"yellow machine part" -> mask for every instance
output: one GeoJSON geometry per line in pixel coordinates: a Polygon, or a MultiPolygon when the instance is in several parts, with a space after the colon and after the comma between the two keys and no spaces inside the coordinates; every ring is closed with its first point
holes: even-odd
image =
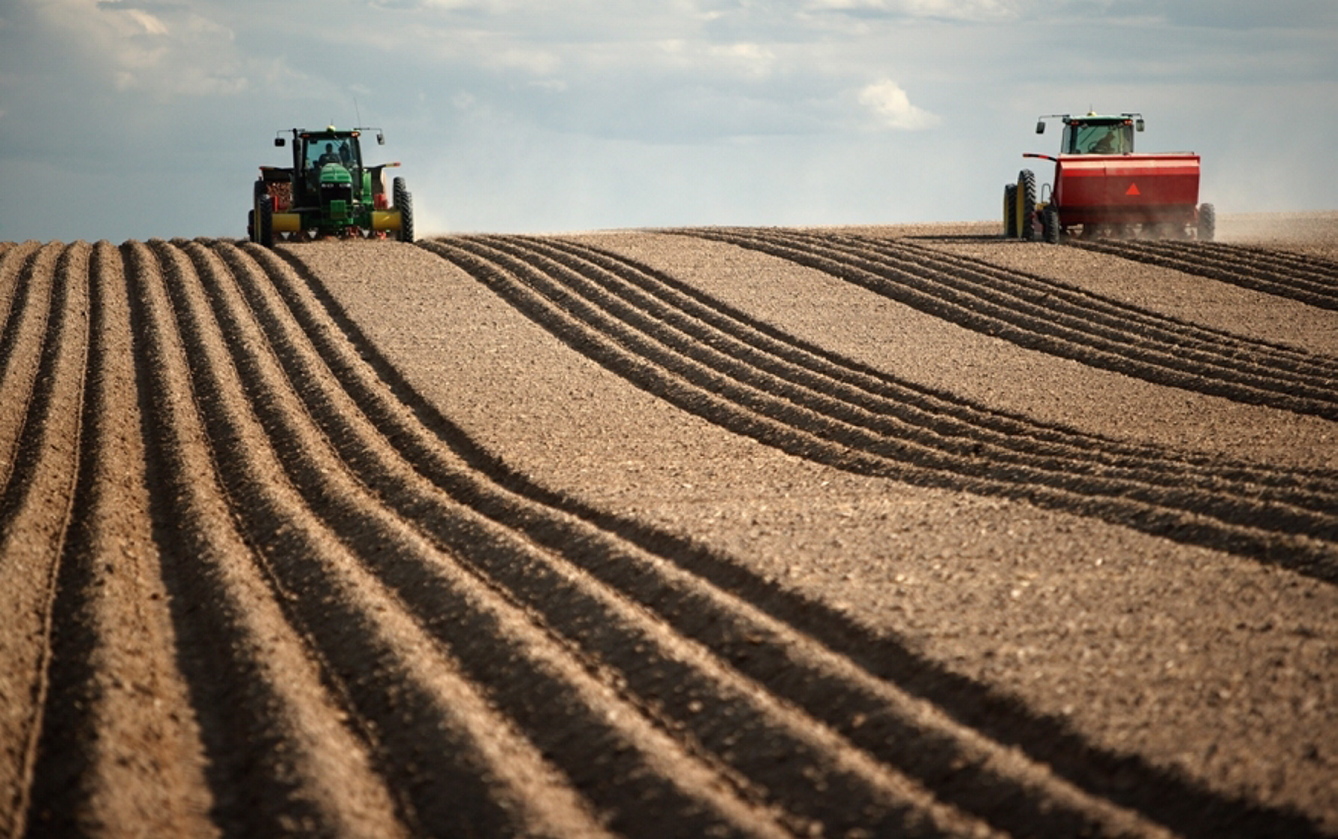
{"type": "Polygon", "coordinates": [[[389,210],[374,210],[371,214],[371,226],[374,231],[397,231],[401,229],[402,224],[400,211],[397,209],[389,210]]]}
{"type": "Polygon", "coordinates": [[[274,232],[293,233],[301,231],[301,215],[298,213],[274,213],[272,217],[272,229],[274,232]]]}

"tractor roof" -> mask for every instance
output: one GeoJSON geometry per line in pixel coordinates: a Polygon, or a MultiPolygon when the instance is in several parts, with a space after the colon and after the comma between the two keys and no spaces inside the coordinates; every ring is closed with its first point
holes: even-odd
{"type": "Polygon", "coordinates": [[[356,129],[348,130],[339,130],[331,125],[322,130],[297,129],[296,135],[304,139],[314,137],[318,138],[322,137],[339,138],[356,137],[360,136],[361,131],[356,129]]]}
{"type": "Polygon", "coordinates": [[[1090,112],[1084,115],[1075,116],[1066,114],[1059,117],[1067,124],[1112,124],[1129,123],[1140,115],[1132,113],[1114,115],[1103,115],[1090,112]]]}

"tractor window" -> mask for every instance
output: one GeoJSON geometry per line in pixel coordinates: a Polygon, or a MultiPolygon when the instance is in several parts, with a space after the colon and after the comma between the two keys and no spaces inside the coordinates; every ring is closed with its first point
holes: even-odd
{"type": "Polygon", "coordinates": [[[1079,154],[1121,154],[1131,152],[1133,148],[1132,125],[1117,124],[1074,124],[1066,127],[1064,139],[1066,153],[1079,154]]]}
{"type": "Polygon", "coordinates": [[[347,138],[333,138],[329,139],[311,138],[307,140],[306,153],[306,164],[308,168],[319,168],[329,163],[336,163],[348,168],[353,168],[359,165],[357,146],[347,138]]]}

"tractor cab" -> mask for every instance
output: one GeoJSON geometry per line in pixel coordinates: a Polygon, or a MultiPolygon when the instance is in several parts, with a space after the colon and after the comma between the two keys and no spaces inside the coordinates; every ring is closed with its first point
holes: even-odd
{"type": "MultiPolygon", "coordinates": [[[[337,185],[346,191],[357,193],[361,178],[362,163],[359,137],[361,132],[357,130],[340,131],[330,126],[321,131],[293,130],[293,171],[297,174],[294,184],[299,194],[295,197],[300,204],[316,203],[321,195],[337,185]]],[[[275,146],[284,146],[284,138],[276,137],[275,146]]],[[[351,201],[354,195],[338,196],[351,201]]],[[[334,196],[327,194],[324,203],[334,196]]]]}
{"type": "Polygon", "coordinates": [[[1046,118],[1059,118],[1064,124],[1061,142],[1060,154],[1132,154],[1134,150],[1134,131],[1144,131],[1144,121],[1140,114],[1127,113],[1116,116],[1098,115],[1093,112],[1083,116],[1059,115],[1042,116],[1037,122],[1036,133],[1044,133],[1046,118]]]}
{"type": "Polygon", "coordinates": [[[318,170],[329,164],[337,164],[350,171],[361,166],[361,159],[359,143],[355,132],[353,136],[340,138],[304,136],[300,139],[300,143],[306,149],[298,155],[306,160],[305,171],[318,170]]]}

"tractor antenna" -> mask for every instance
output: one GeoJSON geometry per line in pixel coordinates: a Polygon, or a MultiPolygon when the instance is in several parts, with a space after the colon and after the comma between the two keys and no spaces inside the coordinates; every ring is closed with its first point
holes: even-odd
{"type": "Polygon", "coordinates": [[[362,126],[362,121],[360,115],[360,111],[358,105],[357,99],[355,96],[353,99],[355,107],[355,114],[357,118],[357,125],[362,126]]]}

